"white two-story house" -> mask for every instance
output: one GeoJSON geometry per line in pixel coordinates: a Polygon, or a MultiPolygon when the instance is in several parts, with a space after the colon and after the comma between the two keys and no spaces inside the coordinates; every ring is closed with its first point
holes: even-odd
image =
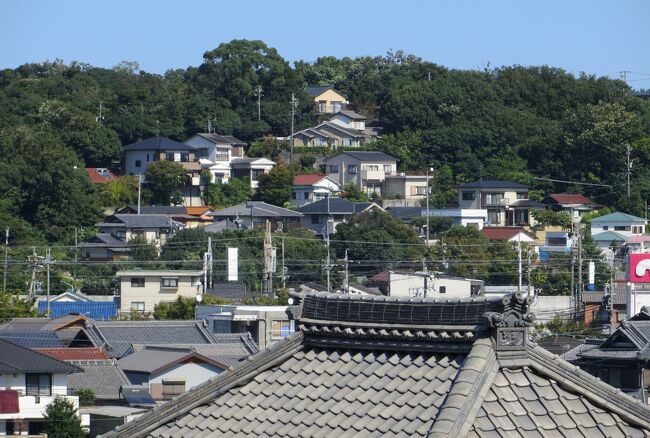
{"type": "Polygon", "coordinates": [[[528,199],[529,186],[509,181],[502,181],[489,180],[469,182],[459,185],[458,204],[461,209],[487,209],[487,225],[506,226],[533,226],[534,219],[528,214],[530,209],[545,208],[543,204],[528,199]]]}
{"type": "Polygon", "coordinates": [[[200,148],[203,152],[200,158],[201,166],[209,170],[213,177],[213,182],[227,183],[232,174],[231,171],[231,163],[233,159],[244,157],[246,143],[232,136],[221,135],[214,133],[198,133],[186,140],[185,144],[200,148]]]}
{"type": "Polygon", "coordinates": [[[382,195],[384,182],[387,176],[396,174],[397,170],[397,159],[382,152],[368,151],[343,152],[327,159],[326,164],[326,171],[328,176],[342,185],[352,182],[359,189],[369,194],[382,195]]]}
{"type": "Polygon", "coordinates": [[[331,178],[325,175],[319,174],[297,174],[294,178],[292,189],[292,193],[290,202],[292,207],[300,207],[324,199],[329,196],[335,196],[341,189],[340,184],[335,181],[331,178]]]}
{"type": "Polygon", "coordinates": [[[78,367],[31,350],[8,341],[0,339],[0,407],[0,435],[37,435],[42,433],[44,429],[44,416],[47,406],[57,397],[61,397],[69,401],[78,409],[79,403],[78,395],[68,395],[68,374],[83,371],[78,367]]]}

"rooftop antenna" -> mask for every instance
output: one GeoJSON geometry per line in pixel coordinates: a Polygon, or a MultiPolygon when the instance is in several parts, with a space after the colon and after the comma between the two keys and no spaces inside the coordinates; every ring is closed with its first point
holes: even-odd
{"type": "Polygon", "coordinates": [[[291,109],[291,125],[290,148],[290,164],[292,164],[293,155],[294,139],[294,131],[295,115],[295,111],[298,105],[299,101],[295,98],[295,94],[293,93],[290,101],[291,109]]]}

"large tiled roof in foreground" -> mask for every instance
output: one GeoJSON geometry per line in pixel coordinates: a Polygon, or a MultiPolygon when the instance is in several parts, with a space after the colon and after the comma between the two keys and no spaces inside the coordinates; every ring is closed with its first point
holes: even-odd
{"type": "Polygon", "coordinates": [[[555,436],[588,437],[623,437],[650,436],[650,409],[534,344],[527,343],[527,329],[535,318],[528,312],[529,300],[520,295],[492,298],[441,300],[425,298],[365,297],[319,293],[295,298],[303,301],[291,309],[299,331],[227,372],[111,432],[105,436],[197,437],[202,436],[324,436],[533,437],[555,436]]]}

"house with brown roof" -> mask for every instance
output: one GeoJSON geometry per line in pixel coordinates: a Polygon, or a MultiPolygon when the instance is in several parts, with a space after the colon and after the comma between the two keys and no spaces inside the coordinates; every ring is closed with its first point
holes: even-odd
{"type": "Polygon", "coordinates": [[[290,204],[295,208],[325,199],[326,197],[336,195],[341,189],[341,185],[337,182],[328,176],[323,174],[315,174],[299,174],[295,175],[292,188],[292,192],[290,204]]]}
{"type": "Polygon", "coordinates": [[[480,232],[487,238],[492,241],[500,241],[529,243],[535,242],[535,237],[529,232],[522,227],[494,226],[489,227],[483,227],[480,232]]]}
{"type": "Polygon", "coordinates": [[[241,436],[283,437],[288,436],[409,436],[442,438],[571,436],[580,437],[650,437],[650,409],[642,403],[561,359],[528,340],[528,331],[534,320],[528,309],[533,298],[518,294],[495,298],[480,297],[455,299],[407,298],[316,293],[304,295],[293,294],[289,313],[296,323],[297,332],[200,386],[103,436],[108,437],[241,436]]]}
{"type": "Polygon", "coordinates": [[[551,194],[545,198],[544,198],[542,202],[548,205],[552,209],[556,211],[564,211],[569,213],[573,217],[577,219],[582,217],[586,213],[597,211],[605,207],[604,206],[594,202],[581,194],[569,194],[564,193],[560,194],[551,194]]]}
{"type": "Polygon", "coordinates": [[[114,181],[118,179],[109,169],[105,168],[86,168],[86,172],[88,173],[90,179],[93,184],[103,184],[114,181]]]}

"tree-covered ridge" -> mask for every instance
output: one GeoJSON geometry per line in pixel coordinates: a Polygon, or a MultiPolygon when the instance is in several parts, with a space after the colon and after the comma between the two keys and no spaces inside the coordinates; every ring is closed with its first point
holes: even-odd
{"type": "MultiPolygon", "coordinates": [[[[291,122],[289,101],[293,92],[300,102],[296,115],[296,129],[316,123],[312,99],[304,92],[307,85],[332,85],[349,98],[351,108],[381,122],[384,127],[382,140],[368,146],[398,157],[401,171],[434,167],[432,205],[443,206],[455,202],[454,184],[474,179],[509,179],[533,185],[534,193],[582,191],[596,202],[642,216],[644,201],[650,194],[650,101],[635,98],[625,82],[583,74],[576,76],[558,68],[513,66],[479,71],[452,70],[398,51],[375,57],[344,58],[322,57],[313,62],[297,62],[292,66],[274,49],[260,41],[234,40],[205,52],[203,64],[156,75],[141,71],[136,62],[123,62],[109,70],[77,62],[48,61],[0,71],[0,215],[34,226],[44,239],[59,240],[70,236],[65,227],[88,226],[98,220],[99,208],[109,197],[101,195],[78,169],[88,166],[119,168],[121,146],[158,134],[182,141],[209,126],[221,134],[231,134],[250,142],[265,135],[288,136],[291,122]],[[545,178],[607,184],[613,187],[587,188],[534,179],[545,178]],[[627,198],[627,144],[630,148],[632,191],[627,198]],[[260,121],[254,89],[262,86],[260,121]]],[[[220,203],[227,197],[216,188],[207,194],[220,203]]]]}

